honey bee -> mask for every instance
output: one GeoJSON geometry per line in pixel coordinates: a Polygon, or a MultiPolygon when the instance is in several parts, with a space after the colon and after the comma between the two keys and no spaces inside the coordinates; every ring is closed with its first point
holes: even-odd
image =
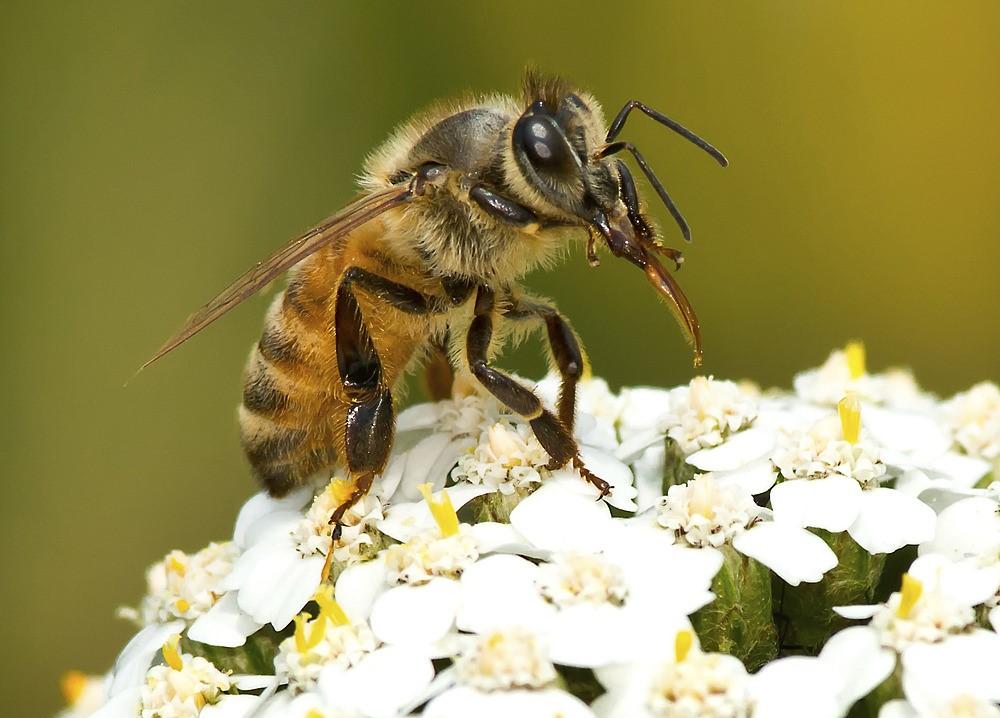
{"type": "Polygon", "coordinates": [[[243,449],[255,474],[271,495],[280,497],[318,473],[346,465],[353,493],[331,516],[336,537],[345,511],[367,492],[386,465],[394,439],[396,404],[402,377],[425,363],[434,398],[447,396],[455,371],[475,381],[513,412],[527,419],[555,469],[571,463],[605,495],[610,485],[584,467],[573,433],[576,386],[587,367],[587,358],[571,325],[550,302],[526,294],[517,281],[531,269],[547,263],[586,229],[588,261],[597,266],[596,242],[639,267],[675,314],[700,364],[702,352],[699,324],[692,306],[658,257],[680,266],[681,252],[662,246],[639,198],[632,173],[617,154],[629,152],[689,241],[691,231],[672,200],[634,144],[617,139],[631,112],[636,109],[684,137],[727,166],[721,152],[679,124],[636,100],[627,102],[607,128],[597,99],[563,80],[528,71],[520,99],[498,94],[440,106],[407,121],[366,160],[360,197],[258,264],[200,310],[143,365],[149,366],[289,269],[288,285],[269,307],[262,336],[247,362],[239,417],[243,449]],[[562,378],[555,413],[548,410],[533,392],[491,363],[509,333],[545,327],[551,363],[562,378]]]}

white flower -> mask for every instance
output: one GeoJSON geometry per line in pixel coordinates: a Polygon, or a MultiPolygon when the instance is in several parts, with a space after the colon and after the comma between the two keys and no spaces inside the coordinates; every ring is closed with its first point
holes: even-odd
{"type": "Polygon", "coordinates": [[[943,405],[943,410],[949,424],[955,433],[955,439],[958,444],[967,454],[990,460],[1000,458],[1000,387],[991,382],[981,382],[965,392],[957,394],[943,405]]]}
{"type": "Polygon", "coordinates": [[[666,532],[641,524],[628,525],[611,518],[605,506],[577,492],[569,480],[547,485],[523,501],[510,516],[513,524],[548,560],[537,564],[519,556],[501,555],[486,557],[467,569],[462,577],[457,626],[462,630],[483,634],[518,626],[530,629],[545,640],[552,660],[562,665],[592,667],[625,660],[660,631],[686,621],[685,617],[713,599],[708,588],[723,559],[715,550],[696,551],[675,546],[666,532]],[[554,505],[560,507],[557,515],[547,510],[554,505]]]}
{"type": "Polygon", "coordinates": [[[527,489],[542,481],[542,472],[550,459],[539,443],[529,425],[523,423],[497,422],[485,429],[480,438],[480,442],[471,453],[461,456],[456,467],[451,471],[451,478],[456,481],[467,481],[475,485],[482,484],[493,490],[509,495],[520,489],[527,489]]]}
{"type": "Polygon", "coordinates": [[[992,718],[1000,715],[996,707],[989,704],[1000,701],[1000,683],[997,679],[997,667],[1000,663],[1000,644],[995,635],[985,631],[948,637],[937,645],[915,645],[903,655],[903,691],[916,715],[937,718],[992,718]]]}
{"type": "Polygon", "coordinates": [[[837,557],[822,539],[796,525],[767,520],[769,512],[758,507],[746,489],[736,484],[719,484],[710,473],[695,477],[686,484],[672,486],[660,501],[656,513],[656,523],[669,531],[678,542],[695,548],[718,547],[728,543],[736,550],[763,563],[791,585],[820,581],[824,573],[837,566],[837,557]]]}
{"type": "Polygon", "coordinates": [[[908,544],[918,544],[933,537],[936,516],[934,511],[914,497],[879,485],[886,469],[879,459],[877,447],[861,442],[860,408],[855,397],[845,397],[840,403],[840,426],[833,417],[816,422],[808,431],[788,437],[773,459],[785,479],[771,490],[770,498],[776,521],[835,532],[847,531],[853,540],[871,554],[889,553],[908,544]]]}
{"type": "Polygon", "coordinates": [[[781,718],[799,715],[814,718],[841,718],[852,703],[872,689],[891,672],[891,665],[859,661],[855,651],[834,641],[816,658],[798,657],[784,658],[767,664],[756,675],[750,676],[740,661],[730,655],[701,652],[691,629],[680,629],[670,652],[663,640],[637,662],[596,669],[597,678],[609,691],[595,701],[593,707],[599,718],[746,718],[781,718]]]}
{"type": "MultiPolygon", "coordinates": [[[[425,529],[418,524],[407,527],[407,542],[382,550],[374,560],[346,568],[337,580],[337,595],[348,614],[359,619],[370,617],[372,630],[378,638],[388,644],[414,646],[434,651],[452,630],[458,605],[459,587],[457,579],[479,558],[479,542],[471,526],[460,523],[448,492],[442,491],[435,497],[430,492],[430,484],[423,487],[427,506],[436,524],[435,528],[425,529]]],[[[443,655],[447,650],[437,648],[443,655]]]]}
{"type": "Polygon", "coordinates": [[[742,387],[734,382],[700,376],[692,379],[688,386],[679,387],[670,391],[668,413],[661,419],[661,426],[669,437],[677,443],[685,454],[690,454],[700,449],[719,445],[731,434],[748,427],[757,416],[757,404],[755,398],[742,387]]]}
{"type": "Polygon", "coordinates": [[[860,342],[851,342],[842,350],[834,350],[822,366],[797,374],[792,382],[799,397],[814,404],[835,406],[846,393],[853,393],[866,401],[901,409],[917,410],[929,408],[933,400],[921,390],[910,371],[905,369],[893,368],[881,374],[868,374],[866,366],[865,346],[860,342]]]}
{"type": "Polygon", "coordinates": [[[140,694],[140,718],[197,718],[205,706],[219,703],[223,698],[223,694],[230,689],[230,679],[205,658],[178,653],[176,637],[164,645],[162,650],[166,664],[150,668],[140,694]]]}
{"type": "MultiPolygon", "coordinates": [[[[892,656],[901,656],[904,686],[914,684],[915,676],[908,674],[912,661],[938,663],[946,662],[955,652],[955,641],[961,638],[960,644],[968,646],[974,660],[991,657],[995,664],[1000,652],[1000,634],[975,628],[974,606],[984,600],[988,594],[981,582],[934,554],[916,560],[903,577],[901,590],[891,595],[886,603],[867,606],[834,607],[837,613],[849,619],[872,618],[870,624],[849,629],[854,642],[868,646],[861,652],[869,657],[889,651],[892,656]]],[[[930,673],[921,673],[923,681],[929,679],[930,673]]]]}
{"type": "Polygon", "coordinates": [[[56,718],[88,718],[105,704],[110,683],[110,675],[100,676],[89,676],[77,671],[69,671],[60,678],[60,686],[67,706],[57,714],[56,718]]]}
{"type": "Polygon", "coordinates": [[[234,593],[235,608],[260,625],[269,623],[277,630],[283,630],[318,589],[331,562],[338,561],[343,565],[352,565],[361,561],[373,540],[371,533],[375,523],[382,519],[381,492],[391,492],[398,483],[401,470],[400,462],[394,462],[376,483],[374,492],[359,500],[344,516],[342,535],[333,547],[333,555],[329,556],[331,527],[329,522],[333,509],[349,497],[353,487],[348,481],[332,478],[324,490],[312,499],[310,489],[303,489],[283,500],[274,500],[262,495],[247,503],[237,523],[237,534],[247,544],[230,575],[223,583],[223,587],[234,593]],[[303,516],[302,508],[311,497],[310,507],[303,516]]]}
{"type": "Polygon", "coordinates": [[[287,681],[290,690],[295,694],[315,687],[321,671],[330,665],[342,671],[355,666],[367,655],[376,650],[378,643],[366,622],[352,622],[333,598],[332,589],[327,587],[317,592],[315,599],[320,608],[320,615],[310,622],[308,614],[301,614],[295,618],[295,633],[281,642],[275,661],[276,674],[283,681],[287,681]]]}
{"type": "Polygon", "coordinates": [[[889,701],[883,705],[878,714],[879,718],[1000,718],[1000,709],[994,704],[984,699],[967,694],[953,696],[948,700],[931,705],[928,710],[922,711],[918,709],[906,700],[898,699],[889,701]]]}
{"type": "Polygon", "coordinates": [[[553,686],[558,675],[537,635],[523,629],[511,628],[492,632],[469,641],[465,650],[458,656],[448,678],[455,683],[430,701],[422,713],[427,718],[452,718],[456,716],[471,716],[497,718],[515,715],[532,716],[563,716],[567,718],[591,718],[593,714],[583,701],[553,686]]]}
{"type": "Polygon", "coordinates": [[[221,583],[229,574],[239,550],[237,546],[230,542],[210,544],[195,554],[190,555],[178,550],[171,551],[164,559],[149,568],[146,575],[147,593],[142,600],[138,610],[122,609],[122,614],[137,621],[142,626],[179,619],[194,620],[207,613],[223,594],[221,583]]]}

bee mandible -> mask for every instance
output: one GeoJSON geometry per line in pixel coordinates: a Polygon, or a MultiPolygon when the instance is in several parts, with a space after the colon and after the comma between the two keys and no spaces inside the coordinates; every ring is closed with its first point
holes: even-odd
{"type": "Polygon", "coordinates": [[[144,366],[170,352],[288,269],[288,285],[269,307],[262,336],[248,359],[239,416],[243,449],[257,477],[271,495],[279,498],[317,474],[346,465],[353,492],[331,515],[336,537],[346,510],[368,492],[386,465],[394,439],[396,404],[404,374],[425,363],[437,399],[446,394],[456,371],[475,381],[513,412],[527,419],[555,469],[570,463],[605,495],[611,487],[584,466],[573,433],[577,383],[587,370],[587,358],[571,325],[549,301],[528,295],[517,281],[530,270],[551,260],[586,229],[588,260],[597,265],[596,243],[639,267],[671,308],[700,363],[702,352],[699,324],[693,308],[660,258],[680,266],[681,252],[662,246],[639,198],[633,175],[617,154],[629,152],[689,241],[688,225],[636,146],[617,138],[634,109],[682,135],[726,166],[722,153],[679,124],[638,101],[628,101],[607,128],[597,99],[562,80],[528,71],[520,99],[497,95],[440,106],[409,120],[366,160],[360,197],[256,265],[195,314],[144,366]],[[555,413],[546,408],[534,392],[491,363],[507,334],[520,328],[545,328],[551,361],[562,377],[555,413]]]}

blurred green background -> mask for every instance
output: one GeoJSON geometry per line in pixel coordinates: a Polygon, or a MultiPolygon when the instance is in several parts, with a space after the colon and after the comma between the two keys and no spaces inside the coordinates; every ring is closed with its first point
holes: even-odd
{"type": "MultiPolygon", "coordinates": [[[[255,260],[346,201],[365,153],[411,112],[464,89],[514,91],[526,62],[568,75],[601,99],[610,114],[628,98],[640,98],[694,128],[727,152],[733,165],[724,171],[681,139],[637,116],[626,132],[645,152],[692,223],[696,239],[680,277],[703,322],[707,372],[782,384],[852,336],[866,340],[871,365],[910,364],[927,387],[946,394],[1000,372],[997,275],[1000,264],[1000,82],[1000,3],[791,1],[746,3],[682,2],[469,3],[5,2],[0,30],[0,224],[3,276],[3,493],[1,503],[4,714],[48,716],[58,707],[57,678],[67,667],[103,672],[131,630],[112,610],[141,596],[143,567],[173,547],[195,550],[211,539],[228,537],[238,505],[254,490],[238,448],[234,413],[245,354],[258,335],[266,298],[254,299],[123,389],[123,383],[187,314],[255,260]]],[[[634,268],[610,259],[593,271],[578,250],[562,267],[530,278],[532,288],[556,298],[586,340],[596,371],[614,383],[680,383],[691,376],[690,355],[669,315],[634,268]]],[[[532,375],[542,369],[536,344],[507,357],[506,365],[532,375]]],[[[672,245],[678,234],[655,207],[672,245]]]]}

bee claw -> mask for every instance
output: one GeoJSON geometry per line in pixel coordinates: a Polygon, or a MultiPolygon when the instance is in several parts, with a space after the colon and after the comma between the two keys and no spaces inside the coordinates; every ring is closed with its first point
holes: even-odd
{"type": "Polygon", "coordinates": [[[578,456],[573,459],[573,465],[579,472],[583,478],[598,489],[599,493],[598,501],[611,495],[611,487],[610,483],[594,474],[588,469],[584,465],[582,461],[578,456]]]}

